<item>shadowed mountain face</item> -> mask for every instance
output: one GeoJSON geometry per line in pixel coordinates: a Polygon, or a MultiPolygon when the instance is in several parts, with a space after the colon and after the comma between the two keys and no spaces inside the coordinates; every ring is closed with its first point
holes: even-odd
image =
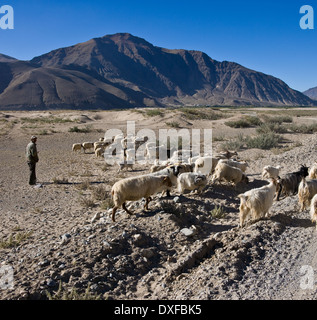
{"type": "Polygon", "coordinates": [[[156,106],[185,105],[312,105],[313,101],[301,93],[291,89],[281,80],[246,68],[236,63],[215,61],[201,51],[170,50],[154,46],[143,39],[127,34],[116,34],[94,39],[72,46],[55,50],[43,55],[24,62],[0,55],[0,109],[39,109],[62,108],[98,108],[102,109],[156,106]]]}
{"type": "Polygon", "coordinates": [[[0,54],[0,62],[9,62],[16,61],[16,59],[12,57],[2,54],[0,54]]]}
{"type": "Polygon", "coordinates": [[[304,94],[310,98],[313,99],[317,100],[317,87],[313,87],[315,88],[312,88],[308,90],[307,90],[304,92],[302,93],[304,94]]]}

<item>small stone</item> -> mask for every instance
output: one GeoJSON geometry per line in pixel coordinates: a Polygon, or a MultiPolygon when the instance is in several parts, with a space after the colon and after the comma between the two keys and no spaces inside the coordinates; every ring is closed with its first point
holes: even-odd
{"type": "Polygon", "coordinates": [[[128,237],[128,233],[125,231],[123,231],[122,236],[122,238],[127,238],[128,237]]]}
{"type": "Polygon", "coordinates": [[[38,265],[42,267],[48,266],[50,263],[49,261],[45,259],[45,260],[39,262],[38,265]]]}
{"type": "Polygon", "coordinates": [[[71,235],[67,233],[61,236],[62,239],[61,242],[62,245],[68,243],[71,239],[71,235]]]}
{"type": "Polygon", "coordinates": [[[101,218],[101,212],[97,212],[91,220],[91,223],[93,223],[101,218]]]}
{"type": "Polygon", "coordinates": [[[173,198],[173,202],[176,203],[178,203],[180,199],[181,198],[177,196],[173,198]]]}
{"type": "Polygon", "coordinates": [[[94,234],[93,234],[91,235],[87,238],[87,241],[89,241],[97,236],[94,234]]]}
{"type": "Polygon", "coordinates": [[[193,230],[192,230],[188,228],[184,228],[180,230],[181,233],[188,237],[193,235],[194,234],[193,230]]]}
{"type": "Polygon", "coordinates": [[[154,249],[150,248],[145,248],[147,249],[144,249],[140,252],[142,256],[148,259],[152,258],[155,254],[155,253],[154,249]]]}
{"type": "Polygon", "coordinates": [[[189,228],[184,228],[179,231],[185,235],[185,236],[189,237],[195,235],[197,232],[197,228],[193,225],[189,228]]]}
{"type": "Polygon", "coordinates": [[[47,279],[46,281],[46,285],[49,287],[55,287],[56,286],[56,282],[52,279],[47,279]]]}

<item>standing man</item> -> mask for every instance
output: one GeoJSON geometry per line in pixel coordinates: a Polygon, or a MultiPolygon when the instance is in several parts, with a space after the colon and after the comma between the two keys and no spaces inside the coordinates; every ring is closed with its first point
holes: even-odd
{"type": "Polygon", "coordinates": [[[32,136],[31,138],[31,142],[27,145],[26,152],[27,161],[30,171],[29,184],[31,185],[35,185],[36,183],[36,174],[35,170],[36,168],[36,164],[39,160],[38,155],[36,144],[37,138],[36,136],[32,136]]]}

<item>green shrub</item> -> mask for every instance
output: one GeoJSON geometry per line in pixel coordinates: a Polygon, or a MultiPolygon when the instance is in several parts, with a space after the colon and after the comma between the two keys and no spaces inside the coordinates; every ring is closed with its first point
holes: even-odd
{"type": "Polygon", "coordinates": [[[227,215],[223,207],[221,206],[215,206],[214,209],[211,210],[210,213],[212,217],[213,218],[218,219],[222,219],[226,217],[227,215]]]}
{"type": "Polygon", "coordinates": [[[282,134],[283,133],[287,133],[288,131],[288,127],[277,123],[265,123],[256,129],[257,134],[258,133],[261,134],[278,133],[282,134]]]}
{"type": "Polygon", "coordinates": [[[225,126],[226,125],[233,128],[246,128],[259,126],[263,123],[262,122],[258,117],[250,116],[245,116],[245,117],[235,121],[231,121],[225,122],[225,126]]]}
{"type": "Polygon", "coordinates": [[[246,138],[246,144],[247,148],[256,148],[266,150],[277,147],[281,138],[281,136],[277,135],[274,133],[269,133],[265,134],[260,134],[254,137],[250,137],[246,138]]]}
{"type": "Polygon", "coordinates": [[[293,122],[293,118],[291,116],[287,115],[283,115],[272,117],[271,117],[264,115],[262,117],[266,123],[277,124],[287,123],[291,123],[293,122]]]}
{"type": "Polygon", "coordinates": [[[47,298],[50,300],[101,300],[101,296],[96,294],[92,294],[90,291],[90,283],[88,283],[88,286],[84,293],[78,293],[76,289],[73,287],[70,292],[69,290],[63,288],[61,280],[60,281],[58,291],[53,294],[49,293],[51,292],[46,291],[47,298]]]}
{"type": "Polygon", "coordinates": [[[207,120],[216,120],[221,119],[228,116],[221,114],[223,113],[215,112],[215,111],[208,108],[181,108],[180,111],[182,112],[183,116],[189,120],[202,120],[200,119],[207,120]]]}
{"type": "Polygon", "coordinates": [[[178,122],[174,121],[170,122],[166,122],[166,125],[171,127],[174,128],[180,128],[180,124],[178,122]]]}
{"type": "Polygon", "coordinates": [[[158,116],[163,117],[163,112],[161,110],[155,109],[153,110],[146,110],[145,114],[150,117],[158,116]]]}
{"type": "Polygon", "coordinates": [[[295,133],[312,134],[316,132],[317,132],[317,124],[315,123],[316,124],[306,125],[305,124],[297,125],[293,124],[288,127],[290,131],[294,132],[295,133]]]}
{"type": "Polygon", "coordinates": [[[237,138],[235,139],[230,140],[226,142],[221,145],[221,149],[225,151],[226,150],[233,150],[238,151],[242,149],[245,145],[245,139],[243,135],[244,134],[238,134],[237,138]]]}
{"type": "Polygon", "coordinates": [[[15,237],[11,234],[7,240],[1,240],[0,243],[0,248],[4,249],[16,247],[20,245],[28,239],[32,235],[33,231],[25,232],[21,231],[23,232],[17,232],[19,233],[15,234],[15,237]]]}
{"type": "Polygon", "coordinates": [[[84,128],[79,128],[76,126],[69,128],[68,132],[83,133],[90,133],[92,131],[91,126],[87,125],[89,126],[85,126],[84,128]]]}

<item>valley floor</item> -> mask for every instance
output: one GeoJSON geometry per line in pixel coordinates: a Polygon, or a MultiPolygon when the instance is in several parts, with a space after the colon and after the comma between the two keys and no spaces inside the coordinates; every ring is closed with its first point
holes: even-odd
{"type": "MultiPolygon", "coordinates": [[[[282,174],[296,170],[303,164],[310,166],[317,160],[317,143],[316,134],[285,135],[285,139],[292,140],[292,149],[276,152],[253,149],[245,149],[238,152],[240,158],[249,162],[248,174],[250,181],[249,185],[230,186],[210,183],[201,195],[173,193],[171,198],[160,198],[157,194],[149,206],[150,212],[142,212],[143,202],[139,200],[130,206],[135,215],[130,217],[120,209],[117,215],[117,222],[113,223],[109,215],[112,206],[109,193],[114,182],[125,177],[147,173],[150,166],[135,165],[134,171],[117,172],[117,167],[107,166],[102,158],[96,158],[93,153],[72,153],[71,148],[73,143],[97,140],[104,135],[104,130],[111,127],[123,127],[128,119],[135,119],[136,123],[156,129],[168,121],[175,121],[185,126],[182,118],[144,117],[141,113],[128,111],[88,113],[80,115],[82,122],[57,122],[56,118],[80,116],[73,112],[65,112],[24,114],[3,112],[1,149],[0,156],[0,268],[9,267],[13,272],[13,288],[0,288],[1,300],[61,298],[67,291],[70,299],[72,290],[80,296],[88,288],[92,298],[98,296],[103,299],[130,300],[149,299],[254,300],[299,299],[316,299],[317,255],[317,233],[307,210],[299,213],[298,196],[291,196],[273,204],[270,217],[247,225],[244,229],[239,228],[239,199],[237,195],[255,187],[265,184],[261,179],[262,168],[267,164],[282,165],[282,174]],[[43,185],[37,189],[28,185],[28,169],[24,154],[26,145],[34,131],[38,136],[38,147],[40,159],[37,168],[38,181],[43,185]],[[56,122],[27,122],[22,118],[54,116],[56,122]],[[87,132],[69,132],[69,127],[88,128],[87,132]],[[189,238],[182,232],[184,227],[195,231],[189,238]],[[224,215],[214,214],[220,207],[224,215]]],[[[192,127],[213,127],[220,141],[235,136],[241,131],[227,127],[222,119],[215,121],[191,121],[192,127]]],[[[308,116],[296,119],[304,123],[316,121],[317,110],[308,116]]],[[[242,129],[247,133],[252,134],[252,129],[242,129]]],[[[233,119],[239,114],[234,110],[233,119]]]]}

